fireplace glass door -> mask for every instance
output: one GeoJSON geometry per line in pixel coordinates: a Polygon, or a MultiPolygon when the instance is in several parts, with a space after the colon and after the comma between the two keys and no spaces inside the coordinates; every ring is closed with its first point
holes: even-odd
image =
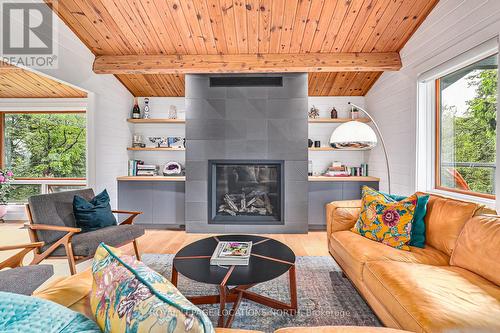
{"type": "Polygon", "coordinates": [[[252,223],[271,224],[281,223],[283,215],[283,161],[227,161],[209,161],[209,219],[210,223],[232,224],[237,223],[248,224],[252,223]]]}

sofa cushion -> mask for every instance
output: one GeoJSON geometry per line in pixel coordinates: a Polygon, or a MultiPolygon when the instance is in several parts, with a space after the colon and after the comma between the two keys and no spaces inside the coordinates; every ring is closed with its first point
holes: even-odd
{"type": "Polygon", "coordinates": [[[500,286],[500,217],[496,216],[476,216],[466,223],[458,239],[457,243],[450,260],[450,265],[458,266],[473,272],[489,280],[500,286]]]}
{"type": "Polygon", "coordinates": [[[104,332],[176,332],[209,333],[214,332],[212,325],[207,315],[188,300],[165,278],[131,256],[121,255],[118,250],[101,244],[96,252],[92,266],[93,282],[90,300],[92,310],[98,324],[104,332]]]}
{"type": "Polygon", "coordinates": [[[396,201],[373,189],[367,186],[363,186],[362,193],[362,206],[360,215],[355,226],[350,230],[365,237],[398,249],[409,251],[409,245],[411,234],[412,224],[416,210],[418,197],[413,195],[400,201],[396,201]]]}
{"type": "Polygon", "coordinates": [[[53,265],[31,265],[27,266],[19,267],[0,271],[0,291],[8,292],[26,295],[30,295],[40,286],[54,274],[53,265]]]}
{"type": "MultiPolygon", "coordinates": [[[[441,251],[451,256],[458,237],[466,221],[475,215],[476,211],[482,208],[482,205],[470,202],[458,200],[432,194],[429,199],[427,207],[427,213],[425,217],[426,229],[426,243],[441,251]]],[[[424,193],[416,193],[419,195],[424,193]]]]}
{"type": "Polygon", "coordinates": [[[27,332],[62,333],[72,333],[76,332],[89,333],[100,333],[101,331],[95,322],[81,314],[70,310],[58,304],[45,300],[19,294],[0,292],[0,332],[10,332],[14,333],[27,332]]]}
{"type": "Polygon", "coordinates": [[[106,189],[90,200],[88,200],[76,194],[73,199],[73,208],[76,224],[84,232],[94,231],[106,227],[116,225],[117,221],[111,209],[110,202],[110,198],[106,189]]]}
{"type": "Polygon", "coordinates": [[[66,277],[58,277],[51,281],[45,286],[35,291],[33,296],[39,298],[54,302],[75,311],[83,314],[92,319],[94,319],[90,306],[90,300],[89,295],[92,288],[92,276],[91,269],[89,268],[80,273],[66,277]]]}
{"type": "Polygon", "coordinates": [[[363,272],[364,283],[373,295],[381,302],[404,329],[419,332],[441,332],[445,331],[491,332],[500,330],[500,288],[489,281],[473,273],[458,267],[446,266],[435,266],[412,263],[389,261],[368,262],[363,272]]]}
{"type": "MultiPolygon", "coordinates": [[[[73,254],[76,256],[85,256],[83,257],[93,256],[100,243],[103,242],[112,246],[120,246],[141,236],[144,234],[144,228],[138,225],[118,225],[116,226],[112,226],[84,233],[77,233],[72,238],[72,244],[73,254]]],[[[55,256],[64,256],[66,255],[64,247],[60,246],[51,254],[55,256]]],[[[48,244],[42,247],[42,251],[46,249],[52,244],[48,244]]]]}
{"type": "Polygon", "coordinates": [[[333,233],[330,237],[331,245],[344,262],[348,263],[359,278],[361,278],[364,264],[369,261],[380,260],[392,260],[396,261],[420,263],[432,265],[447,265],[449,261],[449,256],[429,246],[425,248],[410,247],[410,251],[402,251],[368,239],[349,231],[341,231],[333,233]]]}

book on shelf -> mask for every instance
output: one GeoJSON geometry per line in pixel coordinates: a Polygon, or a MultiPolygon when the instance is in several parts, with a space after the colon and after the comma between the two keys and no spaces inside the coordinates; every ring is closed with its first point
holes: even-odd
{"type": "Polygon", "coordinates": [[[157,173],[157,166],[155,165],[148,165],[144,164],[144,161],[140,160],[129,160],[128,167],[128,175],[131,176],[155,176],[157,173]]]}
{"type": "Polygon", "coordinates": [[[248,265],[250,257],[252,245],[252,242],[240,242],[222,241],[224,242],[219,242],[210,260],[210,265],[232,265],[239,266],[248,265]]]}

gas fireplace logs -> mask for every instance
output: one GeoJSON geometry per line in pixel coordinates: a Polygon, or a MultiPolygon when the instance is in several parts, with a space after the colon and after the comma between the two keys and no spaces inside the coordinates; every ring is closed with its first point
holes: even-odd
{"type": "Polygon", "coordinates": [[[218,210],[219,214],[223,212],[233,216],[249,214],[266,215],[273,215],[273,208],[266,192],[254,190],[248,194],[243,193],[239,194],[232,194],[226,193],[224,196],[224,203],[219,206],[218,210]]]}

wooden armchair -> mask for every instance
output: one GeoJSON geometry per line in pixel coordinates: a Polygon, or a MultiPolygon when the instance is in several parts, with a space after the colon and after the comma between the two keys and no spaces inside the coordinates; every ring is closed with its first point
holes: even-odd
{"type": "Polygon", "coordinates": [[[28,227],[30,238],[33,242],[42,241],[46,244],[35,250],[33,262],[35,264],[49,258],[53,259],[60,258],[68,260],[70,271],[73,276],[76,272],[76,264],[92,258],[99,244],[103,242],[111,246],[121,246],[132,242],[136,256],[140,261],[140,255],[138,250],[137,239],[145,233],[143,228],[133,224],[134,219],[143,212],[114,210],[114,213],[130,215],[127,219],[115,226],[107,227],[93,231],[81,233],[81,229],[76,227],[76,223],[73,213],[73,199],[76,194],[90,201],[95,196],[92,188],[83,190],[71,191],[33,196],[29,198],[26,207],[27,214],[29,221],[28,227]]]}
{"type": "Polygon", "coordinates": [[[0,291],[10,292],[29,295],[54,274],[52,265],[23,266],[23,260],[28,253],[44,245],[43,241],[34,243],[14,245],[4,246],[0,246],[0,251],[21,250],[21,251],[1,262],[0,263],[0,291]],[[10,268],[11,269],[3,270],[6,268],[10,268]]]}

